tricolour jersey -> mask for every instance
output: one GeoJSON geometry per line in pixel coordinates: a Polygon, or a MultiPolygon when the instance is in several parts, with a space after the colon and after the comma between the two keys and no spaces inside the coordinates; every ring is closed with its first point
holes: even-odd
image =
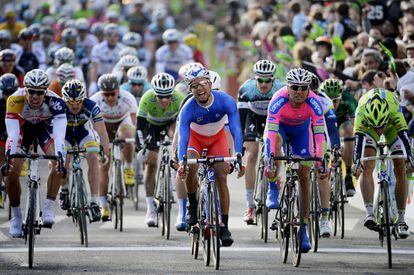
{"type": "Polygon", "coordinates": [[[105,101],[101,91],[93,95],[90,99],[96,102],[97,106],[100,108],[102,116],[104,121],[108,123],[116,123],[120,122],[125,118],[130,115],[135,115],[137,112],[137,108],[136,101],[133,95],[126,91],[120,90],[117,100],[117,104],[114,106],[109,106],[105,101]]]}
{"type": "Polygon", "coordinates": [[[74,114],[69,111],[69,108],[67,111],[67,118],[68,126],[72,127],[81,126],[85,124],[89,121],[96,122],[103,121],[102,115],[99,106],[93,100],[86,98],[83,101],[81,110],[78,114],[74,114]]]}

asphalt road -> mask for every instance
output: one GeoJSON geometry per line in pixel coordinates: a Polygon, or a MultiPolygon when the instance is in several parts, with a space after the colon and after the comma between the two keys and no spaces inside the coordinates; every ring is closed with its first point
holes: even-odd
{"type": "MultiPolygon", "coordinates": [[[[140,273],[161,274],[210,273],[216,271],[211,267],[204,267],[202,258],[194,261],[191,256],[190,239],[188,234],[173,230],[169,242],[161,237],[159,228],[147,228],[144,224],[145,208],[142,186],[140,211],[134,211],[131,201],[127,201],[126,207],[124,232],[115,231],[111,222],[104,223],[100,222],[88,225],[89,237],[89,247],[85,248],[80,244],[78,230],[64,212],[58,209],[56,204],[56,223],[52,230],[42,229],[41,235],[36,239],[35,256],[35,265],[33,270],[28,269],[27,248],[22,239],[11,239],[8,234],[7,210],[0,210],[0,274],[28,273],[33,274],[117,274],[140,273]]],[[[387,255],[385,249],[380,247],[377,234],[362,227],[364,212],[347,205],[346,212],[346,235],[344,240],[334,237],[320,240],[320,252],[304,254],[299,268],[291,266],[289,258],[287,264],[281,264],[279,257],[279,246],[272,233],[269,242],[265,244],[260,238],[259,226],[246,226],[242,221],[242,214],[244,210],[244,182],[232,175],[228,178],[231,192],[231,212],[229,225],[235,241],[232,247],[222,249],[221,263],[219,272],[245,274],[259,273],[320,274],[414,274],[414,236],[406,240],[393,241],[394,267],[391,271],[387,267],[387,255]]],[[[173,206],[174,221],[177,213],[177,205],[173,206]]],[[[46,167],[42,171],[42,179],[46,178],[46,167]]],[[[43,194],[46,186],[42,185],[43,194]]]]}

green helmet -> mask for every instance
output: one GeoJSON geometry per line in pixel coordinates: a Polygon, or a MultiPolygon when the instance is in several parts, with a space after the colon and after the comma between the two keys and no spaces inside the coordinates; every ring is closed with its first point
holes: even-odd
{"type": "Polygon", "coordinates": [[[343,84],[342,80],[330,78],[330,79],[325,80],[320,86],[319,91],[323,92],[327,95],[332,99],[337,99],[341,98],[343,89],[343,84]]]}
{"type": "Polygon", "coordinates": [[[372,96],[367,102],[365,106],[366,110],[364,116],[365,118],[372,127],[376,128],[384,126],[388,123],[390,116],[390,112],[388,103],[385,99],[381,97],[380,89],[375,89],[372,94],[372,96]]]}

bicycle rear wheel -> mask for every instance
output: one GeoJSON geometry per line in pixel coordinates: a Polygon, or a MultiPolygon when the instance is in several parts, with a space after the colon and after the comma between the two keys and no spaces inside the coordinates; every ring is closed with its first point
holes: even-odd
{"type": "Polygon", "coordinates": [[[389,206],[390,208],[389,193],[389,187],[388,182],[382,182],[381,184],[381,188],[383,203],[383,213],[384,217],[383,218],[384,224],[382,225],[382,229],[386,236],[387,249],[388,263],[388,267],[392,269],[392,257],[391,236],[391,226],[390,211],[389,206]]]}
{"type": "Polygon", "coordinates": [[[217,188],[214,182],[211,186],[210,199],[210,224],[212,245],[213,255],[213,259],[214,265],[216,270],[218,270],[220,265],[220,219],[219,214],[220,216],[219,207],[219,197],[217,188]]]}
{"type": "Polygon", "coordinates": [[[317,252],[318,248],[319,238],[319,196],[318,183],[316,177],[316,172],[312,170],[311,175],[311,203],[309,219],[309,225],[308,227],[309,237],[312,244],[312,248],[314,252],[317,252]]]}
{"type": "Polygon", "coordinates": [[[27,235],[28,233],[29,245],[28,258],[29,264],[29,268],[33,268],[34,254],[34,250],[36,231],[36,211],[37,213],[36,207],[37,193],[36,191],[37,187],[33,186],[38,183],[32,182],[30,185],[29,204],[29,208],[28,215],[26,223],[26,229],[24,230],[28,230],[27,235]]]}
{"type": "Polygon", "coordinates": [[[86,195],[84,191],[84,185],[85,183],[81,174],[79,172],[76,178],[77,182],[77,192],[79,204],[78,206],[79,208],[78,217],[78,221],[81,239],[81,244],[84,244],[86,248],[87,246],[88,248],[88,235],[87,231],[86,212],[87,202],[86,195]]]}
{"type": "Polygon", "coordinates": [[[292,187],[290,197],[289,203],[289,207],[290,215],[289,213],[290,221],[289,219],[290,227],[290,249],[292,256],[292,263],[295,267],[299,266],[301,258],[301,251],[303,230],[304,230],[300,197],[300,191],[299,182],[295,182],[296,187],[292,187]]]}

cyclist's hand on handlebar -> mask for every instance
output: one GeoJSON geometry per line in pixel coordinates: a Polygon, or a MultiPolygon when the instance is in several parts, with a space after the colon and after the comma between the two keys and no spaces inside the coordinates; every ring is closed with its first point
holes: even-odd
{"type": "Polygon", "coordinates": [[[183,181],[186,180],[187,176],[189,172],[189,167],[187,166],[185,166],[181,163],[178,168],[178,173],[180,177],[183,181]]]}

